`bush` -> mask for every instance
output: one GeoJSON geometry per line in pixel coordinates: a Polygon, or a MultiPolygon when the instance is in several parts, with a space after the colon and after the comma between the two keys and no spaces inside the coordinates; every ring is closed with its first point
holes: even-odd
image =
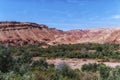
{"type": "Polygon", "coordinates": [[[119,66],[111,70],[107,79],[108,80],[120,80],[120,67],[119,66]]]}
{"type": "Polygon", "coordinates": [[[87,64],[84,64],[81,68],[82,71],[90,71],[94,72],[98,71],[98,69],[99,65],[96,63],[91,63],[87,64]]]}
{"type": "Polygon", "coordinates": [[[48,68],[48,63],[43,59],[39,59],[41,60],[36,61],[35,60],[32,64],[33,69],[35,67],[40,67],[44,70],[48,68]]]}
{"type": "Polygon", "coordinates": [[[60,63],[57,68],[57,69],[61,75],[63,75],[65,77],[71,78],[75,80],[79,80],[79,76],[76,71],[72,70],[68,65],[64,63],[60,63]]]}
{"type": "Polygon", "coordinates": [[[0,71],[5,72],[6,72],[10,71],[13,66],[13,59],[10,52],[9,48],[6,48],[2,46],[0,46],[0,71]]]}

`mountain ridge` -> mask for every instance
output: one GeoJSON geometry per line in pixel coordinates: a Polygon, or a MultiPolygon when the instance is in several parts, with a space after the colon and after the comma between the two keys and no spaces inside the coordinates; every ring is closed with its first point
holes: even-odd
{"type": "Polygon", "coordinates": [[[65,44],[69,44],[86,43],[105,43],[107,42],[112,43],[116,43],[120,44],[120,28],[101,28],[81,30],[74,30],[64,31],[53,28],[49,28],[49,27],[43,24],[40,24],[28,22],[22,22],[10,21],[6,21],[4,22],[0,22],[0,43],[2,44],[15,46],[18,45],[23,46],[21,45],[32,44],[36,44],[45,43],[50,45],[65,44]]]}

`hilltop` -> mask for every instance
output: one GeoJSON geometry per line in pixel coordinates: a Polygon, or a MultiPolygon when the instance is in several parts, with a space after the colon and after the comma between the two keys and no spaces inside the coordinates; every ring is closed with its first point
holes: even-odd
{"type": "Polygon", "coordinates": [[[34,44],[44,43],[52,45],[61,44],[68,44],[85,43],[89,43],[87,42],[94,43],[107,43],[105,42],[114,43],[120,43],[120,28],[101,28],[95,29],[79,30],[74,30],[66,31],[58,30],[54,28],[48,28],[48,26],[47,25],[34,23],[28,22],[22,22],[10,21],[6,22],[8,21],[4,22],[0,22],[0,43],[3,44],[7,45],[11,45],[16,46],[14,45],[19,45],[34,44]]]}

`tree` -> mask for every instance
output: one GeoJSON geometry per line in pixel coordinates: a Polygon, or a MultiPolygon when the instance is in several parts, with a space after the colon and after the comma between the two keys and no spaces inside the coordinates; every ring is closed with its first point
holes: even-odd
{"type": "Polygon", "coordinates": [[[13,57],[11,56],[10,49],[8,48],[3,47],[5,46],[0,46],[0,70],[3,72],[7,72],[12,68],[13,64],[13,57]]]}

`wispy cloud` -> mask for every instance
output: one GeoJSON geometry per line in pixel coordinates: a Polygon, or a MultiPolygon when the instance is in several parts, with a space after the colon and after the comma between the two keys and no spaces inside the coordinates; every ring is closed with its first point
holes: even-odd
{"type": "Polygon", "coordinates": [[[120,14],[116,14],[118,15],[113,15],[112,18],[115,19],[120,19],[120,14]]]}

